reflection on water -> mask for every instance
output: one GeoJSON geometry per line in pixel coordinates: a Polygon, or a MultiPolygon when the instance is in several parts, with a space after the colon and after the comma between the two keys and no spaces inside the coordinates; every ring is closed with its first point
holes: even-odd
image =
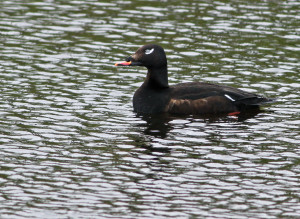
{"type": "Polygon", "coordinates": [[[298,217],[300,213],[299,204],[299,115],[300,111],[299,90],[299,4],[297,0],[275,1],[172,1],[121,1],[101,2],[93,0],[85,1],[7,1],[0,2],[0,75],[1,85],[0,108],[0,186],[2,192],[0,198],[0,215],[4,218],[87,218],[109,217],[124,218],[184,217],[261,218],[298,217]],[[197,116],[184,116],[164,115],[140,116],[132,112],[132,95],[145,78],[145,68],[114,68],[113,63],[123,59],[142,45],[155,42],[166,48],[170,73],[169,78],[170,84],[195,81],[207,81],[225,84],[278,99],[277,103],[267,107],[263,111],[231,117],[204,118],[197,116]]]}
{"type": "MultiPolygon", "coordinates": [[[[178,120],[194,122],[195,121],[199,121],[203,123],[233,123],[242,122],[246,120],[255,117],[258,113],[268,112],[265,110],[256,109],[258,110],[254,110],[240,113],[239,115],[235,115],[231,116],[225,114],[223,115],[207,115],[203,116],[199,115],[188,115],[190,116],[182,115],[175,115],[164,113],[160,114],[148,115],[136,115],[146,122],[146,126],[144,131],[145,135],[150,135],[161,138],[165,138],[170,130],[171,130],[174,123],[173,120],[178,120]]],[[[140,124],[141,127],[145,126],[144,124],[140,124]]]]}

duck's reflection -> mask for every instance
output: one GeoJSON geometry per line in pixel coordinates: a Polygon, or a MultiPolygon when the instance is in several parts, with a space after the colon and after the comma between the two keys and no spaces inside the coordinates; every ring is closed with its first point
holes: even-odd
{"type": "Polygon", "coordinates": [[[260,113],[266,112],[267,111],[256,109],[258,110],[253,110],[245,112],[241,112],[240,114],[232,116],[224,115],[225,114],[215,115],[210,115],[206,116],[194,115],[185,116],[171,115],[166,113],[150,115],[140,115],[142,114],[136,115],[146,121],[146,126],[144,130],[144,134],[146,135],[150,135],[154,137],[163,138],[165,138],[169,132],[169,131],[173,129],[173,125],[170,121],[177,119],[188,119],[190,122],[194,120],[200,122],[198,121],[203,121],[204,123],[221,122],[242,122],[248,119],[253,118],[260,113]]]}
{"type": "MultiPolygon", "coordinates": [[[[150,156],[146,163],[150,170],[146,175],[147,178],[152,179],[161,179],[163,173],[170,171],[170,170],[179,172],[184,171],[184,167],[180,168],[175,168],[172,160],[164,159],[167,157],[173,157],[172,151],[174,150],[173,145],[177,145],[178,141],[168,134],[173,130],[181,128],[180,122],[184,124],[189,124],[194,122],[201,123],[231,123],[230,127],[235,125],[235,123],[241,123],[248,119],[252,118],[265,111],[259,110],[254,111],[250,111],[234,116],[223,115],[215,116],[180,116],[167,114],[143,115],[136,115],[147,123],[139,124],[139,129],[142,130],[142,134],[136,135],[132,135],[131,137],[134,141],[137,148],[141,148],[146,149],[134,154],[138,157],[146,154],[150,156]],[[169,137],[171,138],[169,142],[168,136],[169,137]],[[178,122],[175,120],[182,120],[178,122]]],[[[217,145],[218,145],[221,140],[222,136],[218,130],[208,133],[207,139],[217,145]]],[[[192,150],[186,155],[201,159],[202,154],[196,153],[196,154],[192,150]]],[[[199,126],[199,132],[205,132],[205,124],[203,127],[199,126]]],[[[183,130],[186,125],[183,125],[183,130]]],[[[141,174],[145,174],[143,171],[141,174]]]]}
{"type": "Polygon", "coordinates": [[[145,115],[136,115],[146,121],[146,126],[144,130],[144,134],[154,136],[154,137],[165,138],[167,134],[172,128],[172,126],[168,123],[174,119],[172,116],[166,113],[161,113],[163,114],[145,115]]]}

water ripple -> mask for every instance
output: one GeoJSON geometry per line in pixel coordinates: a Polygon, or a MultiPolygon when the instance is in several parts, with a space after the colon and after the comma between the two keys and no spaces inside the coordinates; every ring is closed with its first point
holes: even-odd
{"type": "Polygon", "coordinates": [[[2,217],[14,218],[107,217],[127,218],[180,217],[264,218],[297,217],[300,212],[298,203],[299,149],[299,74],[298,41],[299,3],[294,0],[279,2],[243,2],[239,1],[221,2],[196,1],[186,2],[154,2],[113,1],[108,3],[91,0],[62,2],[46,1],[25,2],[8,0],[0,3],[0,44],[1,48],[0,71],[1,86],[0,117],[0,179],[2,191],[0,198],[0,213],[2,217]],[[140,46],[149,42],[161,44],[166,50],[169,62],[170,84],[192,81],[207,81],[221,83],[278,98],[277,104],[266,107],[266,111],[244,117],[204,118],[194,116],[178,117],[162,115],[144,117],[135,115],[132,111],[132,95],[141,84],[145,76],[145,68],[114,68],[114,62],[123,60],[140,46]]]}

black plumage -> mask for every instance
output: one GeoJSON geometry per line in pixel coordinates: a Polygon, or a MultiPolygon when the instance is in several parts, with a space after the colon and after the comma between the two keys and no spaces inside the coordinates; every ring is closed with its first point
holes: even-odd
{"type": "Polygon", "coordinates": [[[136,53],[126,59],[126,62],[116,63],[115,66],[145,66],[148,70],[146,78],[143,84],[135,93],[133,99],[133,103],[134,111],[138,113],[156,113],[165,112],[177,114],[216,114],[238,112],[254,109],[258,109],[260,105],[272,102],[275,100],[228,86],[216,84],[201,82],[182,83],[174,86],[169,86],[168,81],[167,59],[164,50],[160,45],[150,44],[141,47],[136,52],[136,53]]]}

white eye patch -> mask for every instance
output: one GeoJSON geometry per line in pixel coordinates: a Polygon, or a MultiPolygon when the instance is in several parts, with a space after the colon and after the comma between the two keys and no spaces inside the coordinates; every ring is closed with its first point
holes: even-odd
{"type": "Polygon", "coordinates": [[[145,51],[145,54],[148,55],[152,53],[153,53],[154,49],[154,48],[150,49],[146,49],[145,51]]]}

